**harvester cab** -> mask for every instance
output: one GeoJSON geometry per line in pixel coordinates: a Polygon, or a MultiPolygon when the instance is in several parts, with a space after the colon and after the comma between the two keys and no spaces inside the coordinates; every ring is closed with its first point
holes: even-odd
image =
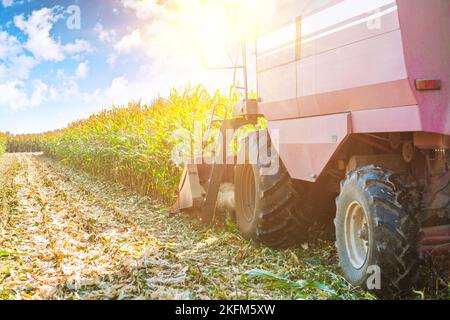
{"type": "MultiPolygon", "coordinates": [[[[235,117],[224,120],[221,130],[223,137],[246,124],[255,124],[259,116],[265,119],[268,129],[249,134],[242,142],[244,146],[256,145],[256,148],[245,148],[244,162],[236,162],[240,155],[229,158],[226,152],[217,154],[214,163],[187,164],[180,186],[180,195],[172,212],[197,209],[203,222],[210,224],[214,219],[218,192],[223,182],[235,183],[236,225],[243,236],[269,246],[280,248],[294,246],[309,239],[312,225],[334,225],[339,262],[345,277],[351,284],[388,296],[410,292],[424,259],[449,262],[450,236],[450,0],[341,0],[301,1],[277,0],[275,14],[256,37],[256,72],[258,100],[249,99],[246,83],[244,102],[234,108],[235,117]],[[279,159],[278,170],[265,173],[268,163],[262,160],[262,149],[279,159]],[[375,272],[381,280],[375,284],[369,282],[375,272]]],[[[246,55],[243,51],[243,65],[239,67],[247,80],[246,55]]]]}

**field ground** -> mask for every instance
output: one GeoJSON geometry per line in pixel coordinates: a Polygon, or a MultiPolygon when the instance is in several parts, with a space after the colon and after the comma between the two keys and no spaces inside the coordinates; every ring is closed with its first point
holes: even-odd
{"type": "Polygon", "coordinates": [[[207,231],[187,216],[169,216],[166,209],[147,198],[127,192],[117,185],[98,180],[38,154],[22,154],[6,154],[0,160],[0,265],[0,299],[330,299],[373,299],[371,295],[350,287],[339,274],[334,246],[328,242],[305,244],[296,250],[276,251],[260,247],[242,240],[233,227],[226,223],[207,231]]]}

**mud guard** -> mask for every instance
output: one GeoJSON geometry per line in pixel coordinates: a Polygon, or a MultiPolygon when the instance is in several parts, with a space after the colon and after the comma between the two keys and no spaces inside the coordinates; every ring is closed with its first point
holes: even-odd
{"type": "Polygon", "coordinates": [[[179,186],[179,191],[177,200],[175,204],[171,207],[170,212],[171,214],[175,214],[179,213],[184,210],[194,208],[202,205],[204,197],[206,193],[203,187],[200,182],[199,167],[195,164],[187,164],[183,172],[181,180],[179,186]]]}

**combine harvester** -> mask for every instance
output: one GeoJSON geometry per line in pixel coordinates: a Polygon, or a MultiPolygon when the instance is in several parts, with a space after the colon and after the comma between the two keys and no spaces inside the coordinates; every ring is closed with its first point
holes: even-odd
{"type": "MultiPolygon", "coordinates": [[[[424,256],[443,257],[447,263],[450,246],[450,0],[322,0],[318,1],[278,0],[276,13],[256,40],[256,53],[258,100],[247,99],[235,109],[234,118],[223,121],[222,132],[256,122],[261,117],[267,119],[268,139],[263,131],[251,134],[241,143],[241,151],[247,152],[245,163],[233,162],[222,154],[223,163],[188,165],[181,181],[179,198],[172,211],[197,211],[205,223],[213,222],[220,185],[226,181],[235,184],[236,218],[237,226],[244,237],[272,247],[282,248],[295,245],[308,238],[311,224],[326,218],[335,225],[336,245],[343,274],[351,284],[373,290],[367,283],[374,269],[381,271],[381,286],[376,292],[383,295],[395,295],[410,291],[418,275],[419,266],[424,256]],[[260,156],[268,150],[280,156],[279,170],[271,174],[263,174],[270,164],[260,156]],[[259,158],[248,152],[255,143],[259,151],[259,158]]],[[[243,69],[246,80],[249,71],[246,64],[247,54],[244,48],[243,69]]]]}

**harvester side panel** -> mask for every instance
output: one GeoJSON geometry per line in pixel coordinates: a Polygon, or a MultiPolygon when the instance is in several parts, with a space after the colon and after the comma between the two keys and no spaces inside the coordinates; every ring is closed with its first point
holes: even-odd
{"type": "Polygon", "coordinates": [[[450,135],[450,20],[450,0],[398,0],[401,30],[405,51],[405,58],[411,87],[415,86],[415,79],[423,79],[440,80],[442,84],[441,90],[431,91],[414,91],[417,100],[420,107],[422,122],[424,131],[450,135]]]}
{"type": "Polygon", "coordinates": [[[414,105],[416,100],[408,80],[396,1],[390,0],[374,0],[369,2],[353,0],[343,1],[319,1],[328,5],[311,12],[309,6],[305,7],[304,2],[280,1],[291,7],[290,14],[285,16],[285,25],[260,36],[257,42],[258,75],[259,93],[262,100],[260,107],[267,120],[279,120],[347,112],[351,111],[414,105]]]}

